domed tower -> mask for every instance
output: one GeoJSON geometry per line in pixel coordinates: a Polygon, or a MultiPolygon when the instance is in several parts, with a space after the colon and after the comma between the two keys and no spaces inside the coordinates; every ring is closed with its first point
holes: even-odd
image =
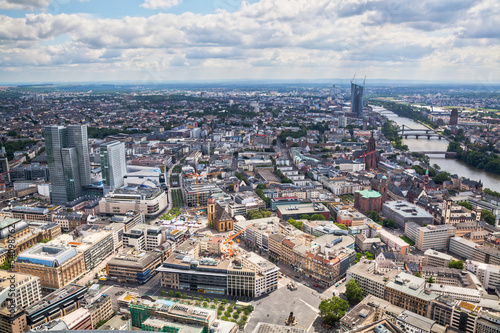
{"type": "Polygon", "coordinates": [[[215,219],[215,200],[212,193],[210,193],[208,198],[207,201],[207,212],[208,222],[212,224],[215,219]]]}

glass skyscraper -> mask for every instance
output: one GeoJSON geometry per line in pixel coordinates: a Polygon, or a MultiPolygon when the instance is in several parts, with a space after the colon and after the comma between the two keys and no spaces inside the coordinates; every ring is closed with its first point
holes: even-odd
{"type": "Polygon", "coordinates": [[[112,190],[124,186],[124,177],[127,171],[126,166],[126,156],[124,143],[116,141],[113,141],[100,145],[100,156],[102,179],[104,190],[104,194],[106,194],[112,190]]]}
{"type": "Polygon", "coordinates": [[[358,85],[354,83],[351,82],[351,113],[355,114],[357,118],[362,118],[363,116],[363,98],[364,86],[358,85]]]}
{"type": "Polygon", "coordinates": [[[61,126],[49,126],[45,128],[45,141],[47,158],[49,169],[51,188],[51,203],[62,204],[74,200],[82,195],[82,186],[90,185],[90,163],[87,130],[87,126],[73,125],[67,127],[61,126]]]}

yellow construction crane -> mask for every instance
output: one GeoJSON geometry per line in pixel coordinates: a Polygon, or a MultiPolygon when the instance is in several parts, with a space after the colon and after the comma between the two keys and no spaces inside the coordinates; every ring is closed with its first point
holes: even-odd
{"type": "Polygon", "coordinates": [[[231,241],[242,233],[247,229],[253,225],[254,224],[251,224],[236,233],[230,236],[227,240],[223,242],[223,246],[224,245],[229,243],[229,252],[231,258],[233,255],[233,251],[232,244],[234,243],[231,241]]]}
{"type": "Polygon", "coordinates": [[[208,174],[200,175],[195,173],[191,173],[184,175],[191,178],[195,178],[196,180],[197,206],[198,207],[200,206],[199,197],[199,186],[198,179],[201,177],[212,175],[217,175],[223,172],[221,171],[216,171],[218,172],[206,173],[208,174]]]}

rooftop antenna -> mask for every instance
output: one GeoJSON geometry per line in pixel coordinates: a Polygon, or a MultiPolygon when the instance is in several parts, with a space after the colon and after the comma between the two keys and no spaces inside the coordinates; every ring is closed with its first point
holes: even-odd
{"type": "Polygon", "coordinates": [[[355,74],[356,75],[355,73],[352,80],[351,79],[351,84],[352,84],[355,78],[355,74]]]}
{"type": "Polygon", "coordinates": [[[363,87],[365,87],[366,75],[365,76],[363,83],[363,87]]]}

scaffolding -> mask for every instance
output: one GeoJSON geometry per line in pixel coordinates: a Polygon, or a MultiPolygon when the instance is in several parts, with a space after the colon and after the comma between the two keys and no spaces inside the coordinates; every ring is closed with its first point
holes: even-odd
{"type": "Polygon", "coordinates": [[[142,328],[142,323],[148,319],[151,315],[149,307],[143,305],[131,303],[130,306],[130,312],[131,316],[132,326],[140,328],[142,328]]]}

